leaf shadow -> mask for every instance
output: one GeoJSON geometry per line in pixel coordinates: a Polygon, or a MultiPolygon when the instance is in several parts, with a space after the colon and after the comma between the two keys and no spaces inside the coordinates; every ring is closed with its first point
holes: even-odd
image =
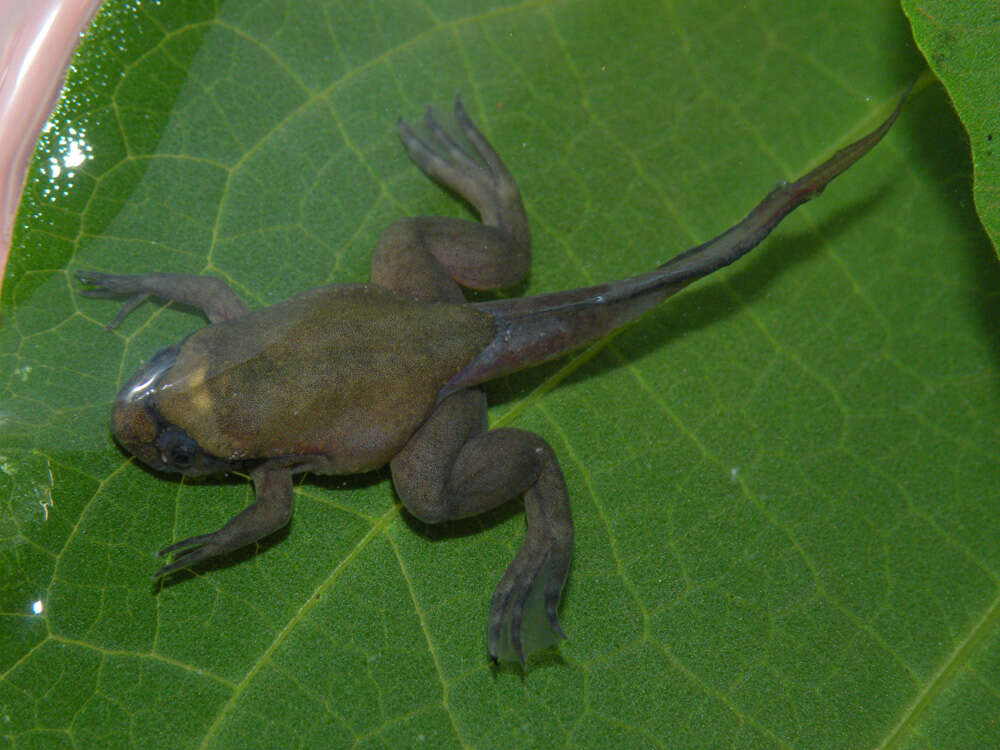
{"type": "Polygon", "coordinates": [[[347,475],[328,475],[309,473],[299,475],[304,478],[297,484],[306,484],[335,492],[350,492],[363,490],[388,480],[390,476],[387,467],[362,473],[347,475]]]}
{"type": "MultiPolygon", "coordinates": [[[[952,212],[955,224],[968,228],[969,232],[979,235],[981,251],[969,253],[964,258],[967,277],[975,292],[970,301],[982,336],[990,341],[994,360],[1000,372],[1000,270],[996,250],[981,223],[973,201],[974,176],[969,139],[943,88],[933,87],[923,96],[914,101],[914,106],[920,108],[919,116],[901,123],[909,145],[910,160],[919,171],[928,190],[934,192],[936,204],[952,212]],[[942,148],[942,144],[960,144],[965,170],[956,176],[955,162],[956,148],[942,148]],[[925,127],[928,122],[935,122],[936,128],[925,127]]],[[[1000,377],[994,380],[1000,390],[1000,377]]]]}

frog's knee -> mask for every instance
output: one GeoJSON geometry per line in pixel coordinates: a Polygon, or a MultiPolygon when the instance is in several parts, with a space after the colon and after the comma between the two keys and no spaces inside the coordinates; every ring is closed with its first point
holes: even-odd
{"type": "Polygon", "coordinates": [[[427,492],[415,491],[411,490],[400,494],[400,498],[409,513],[419,520],[429,524],[436,524],[451,520],[440,492],[427,492]]]}
{"type": "Polygon", "coordinates": [[[447,467],[436,461],[421,460],[425,457],[419,454],[413,455],[414,451],[405,451],[395,457],[390,464],[397,495],[408,512],[417,519],[430,524],[436,524],[449,520],[443,490],[447,477],[447,467]]]}

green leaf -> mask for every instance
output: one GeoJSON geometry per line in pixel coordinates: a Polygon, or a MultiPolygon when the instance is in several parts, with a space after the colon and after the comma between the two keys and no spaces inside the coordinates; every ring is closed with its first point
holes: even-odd
{"type": "Polygon", "coordinates": [[[996,249],[1000,250],[1000,93],[1000,8],[996,3],[982,0],[903,0],[903,7],[912,25],[916,42],[926,57],[929,65],[945,87],[967,132],[975,170],[974,191],[976,205],[982,221],[996,249]]]}
{"type": "Polygon", "coordinates": [[[457,90],[519,180],[532,223],[536,261],[525,294],[554,291],[642,272],[735,223],[780,180],[794,178],[879,121],[923,65],[899,8],[888,0],[775,3],[490,2],[314,2],[138,3],[109,0],[84,42],[30,172],[2,300],[0,434],[0,734],[6,747],[803,747],[1000,747],[1000,511],[999,268],[972,206],[966,138],[941,87],[918,90],[886,140],[738,265],[711,277],[593,350],[491,384],[492,421],[541,433],[560,456],[574,505],[577,549],[560,616],[571,640],[521,671],[486,664],[485,625],[489,596],[524,536],[519,508],[430,529],[400,509],[385,471],[358,477],[306,477],[296,488],[296,516],[287,532],[159,589],[149,581],[162,545],[218,527],[251,500],[244,480],[192,483],[144,471],[113,445],[106,424],[114,393],[145,358],[203,324],[188,311],[147,303],[112,334],[101,330],[118,306],[77,296],[70,270],[209,272],[226,278],[255,307],[322,283],[363,281],[379,231],[403,214],[470,214],[409,163],[394,132],[396,115],[418,119],[426,102],[446,107],[457,90]]]}

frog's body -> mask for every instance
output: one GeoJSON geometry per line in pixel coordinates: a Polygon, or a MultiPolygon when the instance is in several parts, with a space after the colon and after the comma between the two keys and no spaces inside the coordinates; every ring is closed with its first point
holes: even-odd
{"type": "Polygon", "coordinates": [[[218,279],[159,273],[125,276],[79,272],[91,296],[131,295],[115,324],[152,294],[202,308],[212,324],[154,355],[124,387],[115,402],[111,427],[120,444],[153,468],[195,475],[241,470],[251,473],[257,500],[218,531],[178,542],[160,553],[178,553],[157,577],[249,544],[286,525],[292,514],[292,473],[357,473],[389,464],[399,497],[412,514],[431,523],[477,515],[523,493],[528,524],[525,542],[494,593],[490,608],[488,646],[493,659],[521,659],[561,637],[556,610],[572,556],[573,528],[566,487],[553,451],[541,437],[513,428],[487,430],[485,397],[477,384],[581,347],[631,320],[696,279],[730,263],[757,245],[783,218],[871,149],[889,129],[900,108],[881,126],[796,182],[780,186],[735,227],[651,272],[615,283],[530,298],[467,304],[459,288],[500,289],[523,279],[531,260],[528,223],[514,178],[456,101],[455,116],[471,148],[459,145],[428,115],[429,144],[400,122],[401,139],[418,166],[477,206],[483,223],[424,217],[399,220],[384,232],[373,258],[372,284],[318,288],[273,306],[252,312],[218,279]]]}
{"type": "MultiPolygon", "coordinates": [[[[421,302],[373,285],[331,286],[312,290],[275,305],[212,324],[190,335],[179,348],[170,367],[161,371],[151,388],[142,414],[153,408],[164,422],[180,426],[205,454],[231,462],[282,459],[299,468],[319,473],[346,474],[367,471],[387,464],[431,412],[443,383],[462,369],[491,341],[495,325],[489,315],[466,305],[421,302]]],[[[127,444],[150,445],[127,432],[133,427],[127,416],[135,400],[131,388],[126,388],[113,417],[116,435],[127,444]]],[[[136,379],[145,382],[148,374],[141,370],[136,379]]]]}

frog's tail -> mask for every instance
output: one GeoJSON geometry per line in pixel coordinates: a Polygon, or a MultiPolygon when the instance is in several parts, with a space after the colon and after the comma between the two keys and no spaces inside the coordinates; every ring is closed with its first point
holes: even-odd
{"type": "Polygon", "coordinates": [[[440,396],[549,360],[586,345],[625,325],[693,282],[732,263],[754,248],[795,208],[821,193],[826,186],[874,147],[894,124],[915,82],[909,86],[888,118],[873,131],[842,149],[826,161],[796,181],[779,185],[740,222],[714,239],[684,252],[650,272],[615,282],[551,294],[478,303],[474,306],[491,314],[495,321],[497,333],[484,351],[445,386],[440,396]]]}

